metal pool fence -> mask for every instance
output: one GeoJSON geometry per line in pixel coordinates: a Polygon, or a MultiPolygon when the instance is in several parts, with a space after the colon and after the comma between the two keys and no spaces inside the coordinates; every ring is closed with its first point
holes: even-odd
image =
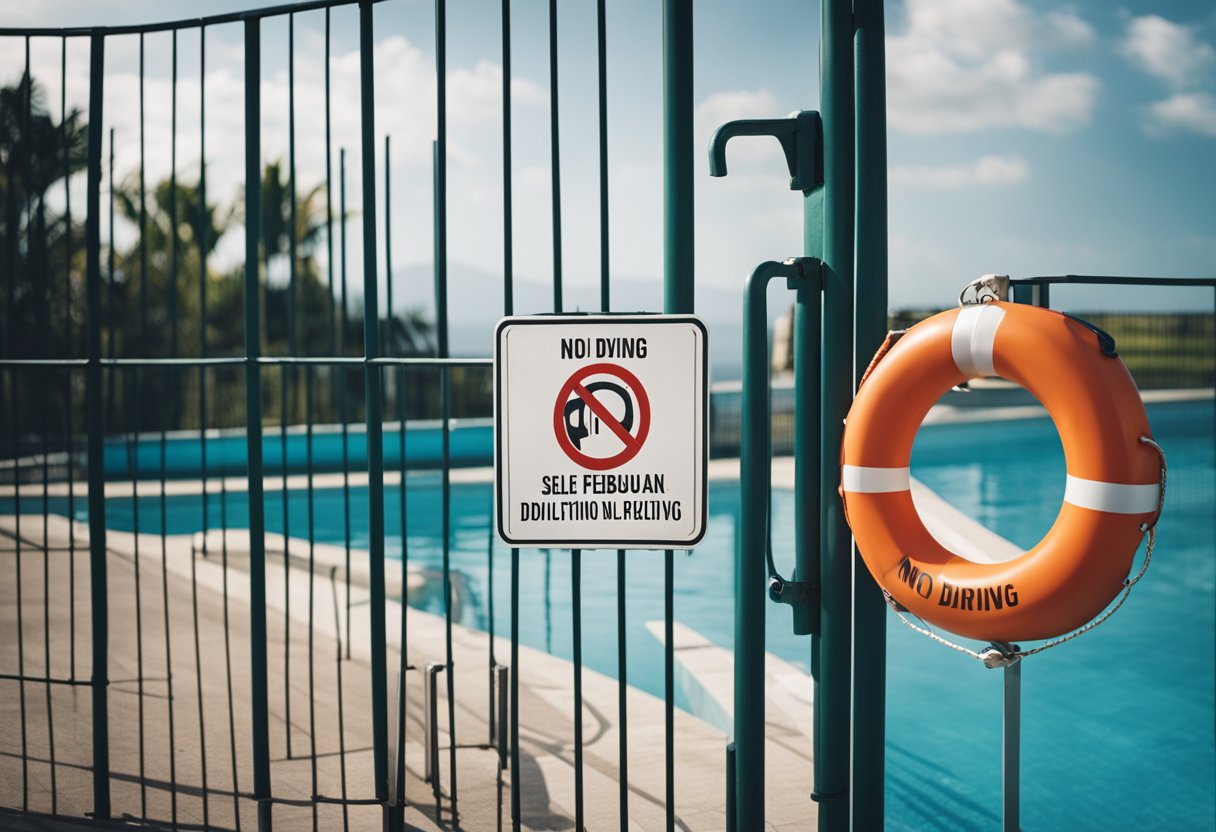
{"type": "MultiPolygon", "coordinates": [[[[627,552],[615,554],[615,612],[616,684],[593,708],[584,701],[582,552],[569,552],[571,666],[521,662],[521,550],[509,550],[509,634],[495,633],[494,584],[504,579],[492,538],[486,541],[487,636],[460,626],[461,577],[453,566],[454,486],[490,429],[481,417],[489,399],[491,359],[451,357],[448,258],[448,25],[444,0],[419,25],[434,27],[434,143],[429,143],[434,321],[403,309],[391,231],[420,224],[393,211],[392,137],[377,133],[375,50],[379,0],[319,0],[255,11],[145,26],[0,31],[6,54],[24,54],[21,82],[0,90],[0,321],[0,563],[4,564],[0,670],[0,794],[22,811],[210,827],[400,828],[406,819],[466,827],[586,824],[591,786],[597,811],[613,801],[622,830],[639,813],[670,830],[693,812],[752,827],[764,816],[764,577],[766,531],[764,506],[743,511],[736,578],[735,746],[707,748],[728,773],[718,806],[677,804],[678,719],[675,705],[673,551],[656,556],[651,579],[662,586],[663,697],[656,710],[639,709],[626,672],[627,552]],[[407,484],[433,482],[439,563],[421,582],[438,590],[439,624],[405,614],[416,571],[407,484]],[[232,211],[217,205],[209,172],[234,149],[212,145],[215,119],[243,121],[243,194],[232,211]],[[284,74],[286,161],[264,159],[266,66],[284,74]],[[321,103],[297,104],[298,27],[308,51],[324,53],[321,103]],[[139,116],[120,146],[105,110],[107,83],[133,75],[135,93],[116,105],[139,116]],[[299,188],[297,133],[324,133],[321,183],[299,188]],[[347,147],[333,140],[336,127],[358,132],[359,206],[347,204],[347,147]],[[332,87],[334,41],[353,32],[352,86],[343,93],[332,87]],[[585,760],[586,724],[617,743],[609,776],[585,760]],[[339,493],[341,544],[322,540],[320,495],[339,493]],[[88,107],[69,108],[69,76],[86,44],[88,107]],[[59,86],[39,83],[31,56],[58,47],[59,86]],[[171,81],[147,95],[149,46],[168,58],[171,81]],[[557,694],[521,693],[521,680],[569,671],[557,694]],[[566,726],[571,737],[521,737],[521,718],[566,726]],[[239,79],[211,72],[208,47],[244,64],[239,79]],[[167,178],[149,183],[146,153],[167,148],[167,178]],[[184,114],[197,124],[193,162],[180,152],[184,114]],[[534,786],[569,781],[556,810],[534,786]],[[244,259],[219,244],[243,224],[244,259]],[[173,533],[184,512],[201,519],[193,535],[173,533]],[[362,281],[348,279],[348,247],[357,248],[362,281]],[[366,511],[366,540],[352,534],[354,512],[366,511]],[[358,124],[333,124],[336,100],[358,124]],[[129,529],[109,524],[121,502],[129,529]],[[227,79],[222,102],[207,92],[227,79]],[[135,173],[116,183],[116,164],[135,173]]],[[[869,355],[882,339],[887,281],[882,2],[824,0],[822,115],[733,123],[715,141],[714,173],[723,175],[729,136],[775,135],[786,147],[793,188],[804,192],[806,258],[758,266],[752,288],[782,276],[797,294],[793,352],[803,356],[801,383],[776,387],[743,427],[741,390],[718,390],[711,415],[715,455],[752,454],[742,467],[761,477],[770,449],[761,424],[773,426],[773,452],[797,453],[798,632],[813,636],[815,794],[822,829],[882,824],[886,606],[865,574],[854,580],[852,545],[835,492],[840,429],[858,375],[851,356],[869,355]]],[[[663,2],[664,311],[693,311],[692,0],[663,2]]],[[[1180,316],[1095,320],[1118,336],[1142,387],[1212,387],[1212,315],[1180,316]]],[[[501,80],[502,300],[474,299],[513,314],[512,4],[501,0],[501,80]]],[[[600,310],[611,311],[606,0],[594,4],[600,310]]],[[[548,0],[547,31],[549,178],[553,312],[564,312],[557,0],[548,0]]],[[[1047,305],[1049,285],[1136,279],[1063,277],[1014,280],[1016,300],[1047,305]]],[[[767,381],[765,316],[752,322],[748,366],[767,381]]]]}
{"type": "MultiPolygon", "coordinates": [[[[20,790],[15,809],[189,825],[269,828],[273,819],[315,828],[368,821],[402,824],[408,755],[418,754],[403,726],[420,717],[406,690],[427,683],[427,796],[409,796],[438,822],[458,824],[470,754],[509,772],[508,824],[522,820],[519,721],[519,550],[510,550],[511,627],[508,657],[496,652],[492,592],[488,642],[481,646],[489,736],[457,737],[456,686],[469,677],[454,672],[451,539],[452,418],[474,410],[489,391],[490,358],[453,358],[449,351],[447,197],[447,30],[445,0],[434,4],[433,238],[435,325],[399,310],[394,294],[390,136],[377,134],[373,53],[378,0],[319,1],[146,26],[0,31],[6,50],[24,50],[24,75],[0,100],[4,162],[3,325],[0,396],[4,497],[15,510],[4,536],[13,608],[6,618],[3,712],[21,737],[6,753],[4,780],[20,790]],[[405,483],[419,464],[441,477],[443,657],[426,669],[412,665],[406,614],[386,620],[386,596],[410,592],[405,483]],[[208,145],[211,123],[235,116],[209,98],[209,42],[235,29],[241,32],[244,185],[238,220],[245,227],[243,268],[224,274],[214,268],[225,217],[209,199],[209,167],[235,149],[208,145]],[[318,424],[337,423],[342,456],[336,468],[349,525],[352,480],[367,491],[367,563],[352,563],[350,534],[337,553],[323,553],[313,534],[318,424]],[[346,151],[333,143],[332,23],[357,30],[360,206],[346,205],[346,151]],[[284,64],[288,91],[286,161],[263,167],[263,57],[284,64]],[[324,111],[300,112],[296,99],[297,25],[309,27],[309,50],[324,50],[324,111]],[[103,108],[107,81],[127,70],[138,73],[138,100],[121,100],[119,109],[138,107],[138,135],[117,144],[103,108]],[[297,190],[297,133],[303,120],[312,131],[324,120],[324,184],[306,193],[297,190]],[[170,51],[169,123],[147,120],[145,46],[170,51]],[[170,544],[166,522],[182,492],[200,500],[204,527],[184,552],[170,544]],[[359,213],[362,320],[348,305],[347,220],[359,213]],[[81,40],[88,44],[88,107],[68,107],[70,57],[81,40]],[[308,514],[308,540],[267,536],[267,510],[308,514]],[[31,71],[31,47],[60,48],[60,89],[47,88],[31,71]],[[401,513],[401,570],[386,586],[385,512],[401,513]],[[437,447],[426,465],[412,462],[406,434],[429,417],[437,447]],[[107,499],[131,497],[136,534],[107,530],[107,499]],[[145,181],[148,142],[169,143],[169,175],[161,184],[145,181]],[[293,626],[293,563],[307,574],[307,630],[293,626]],[[197,156],[183,165],[179,112],[197,120],[197,156]],[[439,761],[435,720],[437,681],[446,700],[447,760],[439,761]],[[239,536],[227,515],[232,491],[247,494],[248,516],[239,536]],[[173,477],[183,436],[197,474],[189,483],[173,477]],[[218,569],[219,607],[200,592],[199,572],[218,569]],[[179,54],[198,59],[187,101],[179,74],[179,54]],[[65,757],[66,738],[80,733],[88,755],[65,757]],[[115,184],[115,154],[137,174],[115,184]],[[248,607],[248,645],[242,640],[236,610],[248,607]],[[245,430],[234,460],[226,427],[245,430]],[[54,516],[78,517],[87,510],[88,531],[54,516]],[[327,254],[323,272],[312,254],[322,244],[327,254]],[[138,764],[113,766],[115,753],[138,764]],[[399,650],[385,642],[395,627],[399,650]]],[[[691,1],[663,3],[666,311],[692,312],[691,1]]],[[[502,313],[513,313],[511,3],[501,3],[502,313]]],[[[547,7],[554,311],[563,311],[557,3],[547,7]]],[[[601,308],[609,310],[606,2],[595,4],[601,308]]],[[[672,620],[673,552],[666,552],[661,571],[665,597],[664,786],[658,794],[668,829],[676,825],[672,620]]],[[[585,825],[579,552],[573,551],[573,815],[585,825]]],[[[619,816],[626,825],[631,794],[625,640],[619,639],[619,816]]],[[[624,630],[626,556],[617,552],[619,634],[624,630]]],[[[503,822],[503,775],[498,773],[498,819],[503,822]]],[[[486,557],[492,587],[497,572],[491,544],[486,557]]]]}

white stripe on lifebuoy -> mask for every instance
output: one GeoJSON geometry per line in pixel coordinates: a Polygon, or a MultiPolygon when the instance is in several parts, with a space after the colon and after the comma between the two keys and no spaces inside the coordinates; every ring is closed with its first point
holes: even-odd
{"type": "Polygon", "coordinates": [[[951,341],[952,356],[959,370],[968,378],[995,375],[993,352],[996,331],[1005,315],[1004,310],[992,303],[961,307],[953,326],[951,341]]]}
{"type": "Polygon", "coordinates": [[[845,465],[842,468],[842,487],[844,491],[856,493],[886,493],[910,490],[910,471],[909,467],[895,468],[869,467],[845,465]]]}
{"type": "Polygon", "coordinates": [[[1084,479],[1067,475],[1064,500],[1074,505],[1092,510],[1120,514],[1139,514],[1157,510],[1160,494],[1160,484],[1125,484],[1105,482],[1084,479]]]}

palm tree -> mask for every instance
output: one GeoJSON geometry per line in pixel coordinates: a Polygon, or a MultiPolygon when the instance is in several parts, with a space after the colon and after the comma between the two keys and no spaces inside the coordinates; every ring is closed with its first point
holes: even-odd
{"type": "MultiPolygon", "coordinates": [[[[83,169],[86,162],[86,129],[79,110],[71,110],[58,122],[48,113],[42,88],[27,72],[15,86],[0,87],[0,298],[4,304],[0,319],[0,356],[10,358],[81,356],[84,338],[82,226],[54,209],[47,197],[53,186],[83,169]]],[[[29,367],[25,370],[11,369],[0,378],[8,384],[0,389],[0,434],[5,454],[66,447],[73,402],[80,405],[80,374],[29,367]]]]}
{"type": "Polygon", "coordinates": [[[4,334],[0,347],[8,357],[61,357],[78,353],[83,323],[83,304],[70,301],[84,296],[79,287],[80,226],[69,226],[67,216],[56,214],[46,199],[52,186],[84,168],[86,161],[87,133],[80,111],[73,109],[58,123],[48,112],[42,87],[26,73],[16,86],[0,88],[0,259],[4,274],[4,334]]]}

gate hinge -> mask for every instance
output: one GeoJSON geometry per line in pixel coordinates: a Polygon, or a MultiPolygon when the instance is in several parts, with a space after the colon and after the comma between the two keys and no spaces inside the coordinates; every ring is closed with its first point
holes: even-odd
{"type": "Polygon", "coordinates": [[[798,111],[785,118],[771,119],[747,119],[731,121],[719,127],[711,140],[709,158],[710,176],[720,177],[727,175],[726,144],[732,138],[738,136],[773,136],[780,142],[785,155],[790,175],[790,190],[809,191],[822,184],[824,179],[823,162],[822,119],[817,111],[798,111]]]}

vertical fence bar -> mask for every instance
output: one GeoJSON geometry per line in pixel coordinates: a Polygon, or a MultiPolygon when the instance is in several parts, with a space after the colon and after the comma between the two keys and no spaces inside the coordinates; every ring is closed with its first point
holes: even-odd
{"type": "MultiPolygon", "coordinates": [[[[408,567],[408,529],[406,495],[406,470],[405,445],[406,441],[405,386],[404,366],[397,366],[394,393],[395,409],[398,420],[398,468],[399,474],[398,507],[400,527],[401,560],[400,607],[397,718],[393,792],[393,829],[403,826],[403,810],[406,803],[405,791],[406,737],[408,653],[407,649],[408,567]]],[[[389,352],[395,344],[396,327],[394,309],[393,283],[391,192],[391,137],[387,134],[384,138],[384,199],[385,209],[384,232],[387,299],[387,316],[389,323],[389,352]]]]}
{"type": "MultiPolygon", "coordinates": [[[[389,825],[393,829],[403,828],[403,811],[406,804],[405,789],[407,699],[408,695],[407,677],[408,667],[407,655],[408,559],[408,529],[406,505],[406,490],[404,366],[397,366],[395,383],[395,410],[398,420],[399,519],[400,525],[401,560],[399,649],[395,736],[390,794],[391,799],[389,825]]],[[[391,177],[391,136],[384,135],[384,234],[387,301],[387,319],[389,323],[389,352],[395,344],[394,283],[392,252],[391,177]]]]}
{"type": "MultiPolygon", "coordinates": [[[[351,640],[351,514],[349,474],[350,468],[349,448],[348,377],[344,368],[339,365],[334,370],[338,385],[338,405],[342,439],[343,510],[346,626],[345,657],[350,660],[351,640]]],[[[347,267],[346,244],[347,222],[346,200],[345,147],[339,149],[340,294],[341,298],[337,342],[339,355],[346,356],[347,288],[347,267]]]]}
{"type": "MultiPolygon", "coordinates": [[[[197,225],[195,235],[198,246],[199,356],[205,359],[207,352],[207,259],[209,233],[206,205],[206,134],[205,129],[206,107],[206,27],[199,27],[199,168],[197,225]]],[[[240,820],[236,757],[229,619],[227,550],[225,544],[222,548],[222,596],[225,656],[225,674],[229,720],[230,755],[234,818],[239,829],[240,820]]],[[[207,557],[208,508],[207,403],[205,367],[198,367],[198,410],[200,457],[202,556],[207,557]]],[[[168,609],[167,554],[162,546],[162,581],[166,602],[164,628],[165,634],[166,665],[171,667],[171,645],[168,609]]],[[[175,785],[176,764],[173,759],[172,676],[168,673],[171,777],[175,785]]],[[[174,787],[173,818],[176,823],[176,791],[174,787]]]]}
{"type": "MultiPolygon", "coordinates": [[[[513,253],[512,200],[512,144],[511,69],[510,0],[502,0],[501,7],[502,51],[502,88],[501,93],[503,112],[502,137],[503,203],[503,225],[504,315],[513,315],[513,253]]],[[[515,675],[515,666],[513,661],[511,674],[515,675]]],[[[513,783],[516,776],[513,769],[513,783]]]]}
{"type": "MultiPolygon", "coordinates": [[[[373,756],[376,797],[385,802],[388,796],[387,742],[388,738],[385,603],[383,455],[382,432],[382,375],[379,367],[365,360],[364,366],[369,518],[369,585],[373,747],[373,756]]],[[[371,0],[360,0],[360,59],[364,284],[364,354],[367,359],[378,359],[380,352],[377,256],[373,35],[373,8],[371,0]]]]}
{"type": "MultiPolygon", "coordinates": [[[[881,0],[854,0],[856,95],[856,234],[855,385],[884,337],[887,325],[888,275],[887,249],[885,53],[883,7],[881,0]]],[[[862,562],[854,559],[852,826],[856,829],[882,828],[884,820],[884,779],[886,652],[886,604],[879,588],[862,562]]]]}
{"type": "Polygon", "coordinates": [[[563,307],[562,266],[562,245],[559,123],[558,48],[557,0],[549,0],[549,61],[550,85],[551,187],[553,266],[553,312],[560,313],[563,307]]]}
{"type": "MultiPolygon", "coordinates": [[[[497,665],[495,669],[495,678],[494,683],[497,694],[496,700],[497,718],[497,730],[495,741],[499,759],[499,771],[506,769],[509,749],[507,726],[509,722],[506,689],[509,684],[507,680],[510,669],[503,665],[497,665]]],[[[499,801],[499,822],[501,826],[501,801],[499,801]]],[[[501,787],[501,773],[497,784],[501,787]]]]}
{"type": "MultiPolygon", "coordinates": [[[[65,372],[64,377],[64,412],[67,458],[68,516],[71,520],[68,530],[69,540],[69,603],[70,607],[69,630],[70,649],[69,678],[76,680],[76,577],[75,449],[72,372],[65,372]]],[[[61,41],[61,134],[63,158],[65,247],[64,274],[65,291],[64,310],[64,343],[69,355],[74,354],[72,331],[72,266],[74,255],[71,197],[71,159],[67,126],[68,114],[66,107],[67,39],[66,34],[61,41]]]]}
{"type": "Polygon", "coordinates": [[[21,528],[21,493],[20,488],[22,447],[20,437],[20,432],[18,372],[14,370],[10,375],[12,418],[12,447],[14,462],[14,501],[16,508],[14,519],[14,548],[17,628],[16,633],[18,669],[19,711],[21,726],[22,793],[22,811],[29,811],[29,756],[24,649],[24,607],[22,597],[23,578],[22,573],[23,547],[21,528]]]}
{"type": "Polygon", "coordinates": [[[574,726],[574,760],[575,790],[575,830],[584,830],[584,810],[583,733],[582,656],[581,576],[581,550],[574,548],[571,552],[572,612],[574,726]]]}
{"type": "MultiPolygon", "coordinates": [[[[57,772],[51,679],[52,675],[50,624],[50,562],[51,552],[49,526],[49,470],[51,402],[50,397],[52,374],[41,383],[41,411],[42,543],[42,567],[43,585],[42,606],[44,675],[46,680],[44,689],[50,782],[51,814],[58,814],[57,772]]],[[[41,271],[44,284],[40,306],[40,325],[45,340],[38,351],[45,358],[53,357],[50,347],[50,308],[52,295],[50,253],[45,241],[45,208],[41,208],[30,217],[28,226],[31,234],[39,233],[44,239],[31,247],[31,259],[35,272],[41,271]]],[[[32,80],[27,101],[32,94],[32,80]]],[[[19,504],[16,509],[19,516],[19,504]]]]}
{"type": "MultiPolygon", "coordinates": [[[[116,249],[114,244],[115,210],[114,162],[115,158],[115,130],[112,126],[109,130],[108,189],[108,229],[110,238],[107,247],[107,291],[104,318],[108,327],[107,352],[110,359],[117,356],[115,321],[121,317],[117,314],[116,287],[116,249]]],[[[114,406],[117,399],[115,388],[118,372],[111,372],[106,375],[107,387],[104,398],[105,409],[104,419],[106,424],[116,424],[114,406]]]]}
{"type": "MultiPolygon", "coordinates": [[[[692,115],[693,111],[693,25],[692,0],[663,0],[664,87],[664,305],[666,313],[692,313],[694,309],[694,201],[692,115]]],[[[665,636],[664,643],[666,730],[666,821],[669,832],[675,828],[674,783],[674,677],[673,615],[674,552],[668,549],[665,553],[665,636]]]]}
{"type": "Polygon", "coordinates": [[[88,491],[92,643],[91,684],[92,688],[93,778],[93,806],[95,819],[108,819],[111,813],[108,726],[108,628],[105,507],[104,497],[101,353],[101,276],[100,201],[105,35],[95,32],[90,39],[90,80],[86,239],[87,279],[86,283],[88,356],[86,371],[86,422],[88,438],[88,491]]]}
{"type": "MultiPolygon", "coordinates": [[[[142,593],[138,480],[138,456],[142,425],[143,377],[139,369],[135,368],[124,377],[124,390],[127,380],[133,378],[135,394],[129,406],[134,419],[127,449],[131,480],[134,535],[134,553],[133,560],[137,674],[139,765],[141,816],[147,817],[147,794],[145,772],[145,726],[142,615],[142,593]]],[[[138,186],[139,198],[138,207],[139,303],[139,356],[148,358],[148,274],[146,183],[145,37],[142,32],[139,37],[138,107],[138,137],[139,153],[138,186]]]]}
{"type": "Polygon", "coordinates": [[[617,551],[617,609],[618,723],[618,792],[620,829],[627,830],[629,826],[628,736],[627,705],[628,679],[627,667],[626,584],[626,553],[623,549],[617,551]]]}
{"type": "Polygon", "coordinates": [[[694,198],[692,117],[693,113],[693,23],[692,0],[663,0],[664,86],[664,305],[666,313],[692,313],[694,309],[694,198]]]}
{"type": "MultiPolygon", "coordinates": [[[[513,255],[511,101],[511,34],[510,0],[502,0],[501,9],[502,49],[503,161],[503,223],[504,315],[513,315],[513,255]]],[[[512,547],[510,551],[510,629],[509,710],[510,738],[508,742],[511,778],[510,795],[510,813],[513,831],[521,828],[521,790],[519,744],[518,682],[520,673],[519,660],[519,584],[520,554],[518,548],[512,547]]]]}
{"type": "Polygon", "coordinates": [[[327,6],[325,10],[324,90],[325,100],[325,165],[327,294],[330,343],[329,351],[332,356],[337,354],[337,337],[335,317],[333,207],[332,146],[331,79],[331,9],[327,6]]]}
{"type": "MultiPolygon", "coordinates": [[[[159,433],[159,487],[162,610],[164,619],[166,679],[169,692],[167,698],[171,780],[173,810],[176,815],[176,773],[172,688],[172,668],[169,620],[170,599],[168,589],[168,542],[166,481],[167,477],[167,439],[166,426],[162,420],[159,433]]],[[[177,187],[176,175],[177,165],[176,129],[177,125],[177,31],[173,30],[172,36],[170,163],[170,235],[171,257],[169,285],[169,322],[171,329],[170,357],[177,357],[177,332],[176,283],[178,263],[177,187]]],[[[205,748],[205,736],[202,729],[203,713],[201,658],[198,648],[197,601],[196,594],[193,607],[195,614],[194,630],[196,649],[196,676],[199,688],[200,747],[205,748]]],[[[196,579],[193,552],[191,556],[192,584],[196,579]]],[[[205,752],[201,751],[200,755],[204,773],[206,760],[205,752]]],[[[206,813],[206,789],[204,784],[204,810],[206,813]]]]}
{"type": "Polygon", "coordinates": [[[736,744],[732,742],[726,745],[726,781],[725,785],[726,793],[726,832],[736,832],[737,828],[736,807],[736,744]]]}
{"type": "MultiPolygon", "coordinates": [[[[48,738],[48,750],[51,784],[51,815],[58,814],[57,772],[51,679],[52,675],[51,663],[50,605],[51,589],[49,572],[51,552],[49,528],[49,469],[51,409],[50,400],[51,383],[48,377],[42,384],[42,476],[43,602],[44,668],[47,681],[44,689],[48,738]]],[[[47,306],[44,332],[46,338],[50,338],[49,315],[50,281],[51,277],[49,267],[46,272],[47,292],[47,306]]],[[[44,347],[44,351],[50,358],[50,350],[44,347]]]]}
{"type": "Polygon", "coordinates": [[[308,637],[309,731],[310,794],[314,796],[312,803],[312,822],[313,832],[319,830],[319,813],[315,797],[318,793],[318,781],[316,725],[315,636],[315,595],[316,573],[315,544],[315,507],[313,441],[313,386],[314,368],[310,365],[305,367],[305,396],[308,544],[308,637]]]}
{"type": "Polygon", "coordinates": [[[177,795],[175,730],[171,640],[170,623],[170,603],[168,585],[168,539],[166,494],[165,490],[167,454],[165,430],[161,430],[159,443],[160,471],[161,582],[166,676],[166,698],[169,760],[169,782],[172,820],[176,825],[177,817],[177,795]]]}
{"type": "Polygon", "coordinates": [[[675,778],[674,693],[674,552],[666,549],[664,565],[664,622],[665,758],[665,789],[666,827],[669,832],[675,832],[675,778]]]}
{"type": "MultiPolygon", "coordinates": [[[[409,565],[408,520],[406,481],[407,468],[406,451],[407,420],[405,392],[406,378],[405,365],[396,367],[395,407],[398,419],[398,465],[399,475],[398,507],[400,522],[401,568],[399,650],[400,701],[398,705],[398,717],[403,727],[407,716],[408,690],[406,673],[411,669],[408,660],[408,577],[409,565]]],[[[396,330],[394,317],[391,206],[391,137],[385,135],[385,262],[388,296],[388,313],[390,324],[390,346],[396,343],[392,335],[396,330]]],[[[394,822],[403,820],[401,812],[406,804],[405,779],[404,773],[406,762],[405,728],[399,728],[400,744],[398,751],[398,791],[397,796],[398,816],[394,822]]]]}
{"type": "MultiPolygon", "coordinates": [[[[171,105],[170,128],[170,195],[169,214],[171,234],[170,239],[170,271],[167,292],[167,301],[169,312],[170,340],[169,357],[178,357],[178,329],[177,284],[179,260],[178,205],[177,180],[177,108],[178,58],[177,30],[172,31],[171,50],[171,105]]],[[[174,410],[175,422],[178,415],[175,394],[174,399],[174,410]]]]}
{"type": "Polygon", "coordinates": [[[139,291],[139,354],[143,357],[148,357],[148,303],[147,244],[146,236],[147,216],[145,176],[145,149],[146,145],[145,112],[145,42],[144,33],[139,34],[139,69],[138,80],[139,114],[138,119],[139,167],[138,178],[139,200],[138,212],[139,220],[139,241],[138,245],[140,268],[139,291]]]}
{"type": "MultiPolygon", "coordinates": [[[[821,460],[839,460],[843,422],[851,402],[853,386],[853,259],[854,185],[853,55],[852,7],[850,0],[826,0],[822,3],[821,46],[821,105],[824,128],[824,171],[822,231],[813,227],[817,212],[807,212],[805,232],[808,253],[813,253],[822,235],[824,295],[823,366],[821,460]]],[[[838,466],[826,465],[821,468],[821,635],[812,638],[812,667],[816,677],[815,702],[814,797],[819,803],[819,829],[842,830],[849,827],[851,673],[852,540],[837,498],[838,466]]]]}
{"type": "Polygon", "coordinates": [[[336,655],[337,725],[339,746],[338,755],[340,771],[343,825],[344,830],[349,830],[349,806],[347,802],[347,776],[344,719],[343,692],[343,676],[342,669],[343,657],[341,619],[336,579],[337,565],[330,568],[331,597],[332,597],[335,627],[336,655]]]}
{"type": "MultiPolygon", "coordinates": [[[[449,356],[447,277],[446,149],[446,0],[437,0],[435,10],[435,27],[437,99],[437,129],[434,147],[434,228],[435,294],[438,354],[441,359],[449,356]]],[[[452,635],[452,594],[450,552],[451,497],[450,492],[450,374],[447,366],[440,369],[442,466],[441,507],[442,562],[444,592],[447,705],[449,729],[449,794],[451,805],[451,823],[458,822],[457,751],[452,635]]]]}
{"type": "MultiPolygon", "coordinates": [[[[204,696],[199,617],[197,559],[192,551],[190,557],[191,601],[195,665],[199,743],[200,778],[203,822],[203,828],[210,828],[209,807],[209,792],[207,774],[207,762],[204,696]]],[[[162,473],[161,489],[164,494],[164,478],[162,473]]],[[[162,519],[164,515],[164,505],[162,501],[162,519]]],[[[166,538],[162,536],[162,547],[166,538]]],[[[163,550],[162,555],[168,555],[163,550]]]]}
{"type": "MultiPolygon", "coordinates": [[[[6,235],[4,250],[4,260],[5,264],[4,277],[5,290],[4,294],[5,308],[4,315],[5,325],[0,335],[0,350],[5,358],[13,357],[13,334],[16,328],[14,277],[17,270],[16,266],[17,252],[17,235],[6,235]]],[[[4,118],[7,123],[4,101],[0,99],[0,118],[4,118]]]]}
{"type": "Polygon", "coordinates": [[[610,259],[608,157],[607,80],[606,51],[606,0],[597,0],[597,53],[599,172],[600,255],[600,307],[606,313],[610,308],[610,294],[609,263],[610,259]]]}
{"type": "MultiPolygon", "coordinates": [[[[292,759],[291,678],[291,569],[290,544],[292,539],[290,523],[288,476],[288,447],[289,391],[293,377],[292,365],[283,365],[280,369],[280,410],[281,500],[283,523],[284,621],[284,697],[287,759],[292,759]]],[[[288,127],[289,155],[288,165],[289,209],[288,233],[289,281],[287,296],[287,331],[289,355],[297,356],[296,315],[297,270],[296,265],[295,123],[294,24],[295,14],[288,14],[288,127]]],[[[281,216],[281,205],[274,205],[276,215],[281,216]]],[[[271,253],[268,245],[265,255],[268,261],[271,253]]],[[[274,185],[277,192],[277,181],[274,185]]]]}
{"type": "Polygon", "coordinates": [[[439,776],[437,681],[438,673],[443,671],[444,665],[436,662],[428,664],[425,674],[424,689],[424,780],[430,783],[437,810],[442,791],[439,776]]]}
{"type": "MultiPolygon", "coordinates": [[[[31,123],[33,88],[33,81],[31,69],[31,37],[27,34],[24,38],[24,88],[22,92],[22,105],[20,129],[22,138],[20,163],[25,171],[32,171],[32,156],[33,148],[31,123]]],[[[32,283],[38,270],[34,244],[33,199],[31,178],[28,173],[23,177],[23,204],[19,210],[25,215],[26,231],[26,266],[28,278],[32,283]]],[[[36,355],[37,351],[26,346],[23,352],[28,356],[36,355]]],[[[20,216],[17,225],[14,229],[15,235],[20,233],[20,216]]]]}
{"type": "Polygon", "coordinates": [[[142,580],[140,566],[142,558],[140,547],[140,523],[138,477],[138,456],[139,434],[141,429],[142,385],[141,371],[136,366],[124,373],[123,391],[128,403],[131,433],[126,438],[127,463],[131,482],[132,523],[134,527],[132,564],[133,569],[136,646],[136,676],[138,755],[141,817],[147,817],[147,791],[145,771],[145,701],[142,622],[142,580]],[[134,396],[128,389],[128,383],[133,379],[134,396]]]}
{"type": "Polygon", "coordinates": [[[258,828],[265,832],[272,826],[268,725],[267,641],[266,596],[261,384],[259,306],[259,230],[261,226],[260,59],[260,18],[245,20],[245,218],[246,226],[244,287],[245,301],[245,338],[246,424],[248,467],[251,693],[254,796],[258,803],[258,828]]]}
{"type": "MultiPolygon", "coordinates": [[[[489,744],[494,747],[498,730],[495,702],[495,676],[497,665],[495,649],[494,558],[494,542],[495,536],[493,519],[487,525],[487,586],[486,595],[487,601],[488,657],[487,661],[488,681],[488,724],[489,744]]],[[[494,510],[491,504],[491,515],[494,510]]],[[[491,489],[491,503],[493,498],[491,489]]]]}
{"type": "Polygon", "coordinates": [[[522,827],[520,774],[518,679],[520,674],[519,659],[519,552],[518,548],[513,548],[511,558],[511,616],[512,622],[510,697],[510,714],[511,732],[510,747],[511,785],[511,807],[512,829],[516,832],[522,827]]]}

